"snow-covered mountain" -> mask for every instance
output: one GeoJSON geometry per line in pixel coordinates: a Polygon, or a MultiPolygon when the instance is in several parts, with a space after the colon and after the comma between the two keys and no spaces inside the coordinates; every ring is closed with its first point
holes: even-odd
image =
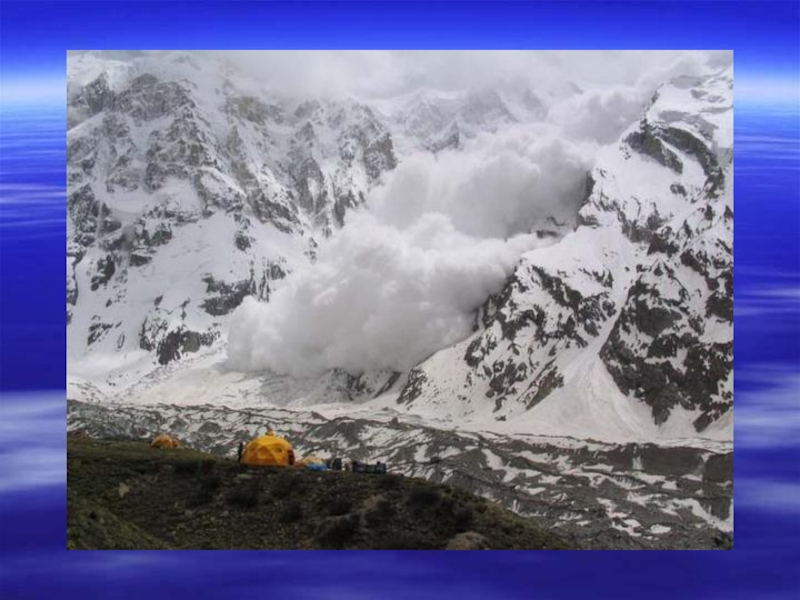
{"type": "MultiPolygon", "coordinates": [[[[453,92],[423,88],[390,97],[306,96],[268,86],[220,54],[176,53],[140,54],[120,61],[88,52],[68,57],[68,237],[67,260],[68,388],[69,424],[107,435],[149,435],[164,427],[189,436],[204,449],[228,452],[267,421],[293,435],[302,448],[384,458],[408,473],[442,479],[494,498],[520,513],[547,517],[578,537],[603,514],[629,542],[605,540],[612,546],[703,547],[711,542],[696,531],[730,530],[732,414],[733,68],[665,80],[630,119],[625,106],[594,141],[578,140],[581,154],[593,154],[586,169],[567,152],[568,172],[552,171],[546,192],[558,198],[503,216],[513,231],[536,237],[501,283],[470,309],[471,333],[423,358],[410,369],[350,371],[338,368],[306,376],[233,370],[226,358],[227,336],[234,313],[248,295],[266,304],[294,273],[315,265],[320,246],[338,238],[352,216],[369,210],[369,200],[407,163],[427,155],[435,164],[481,164],[483,154],[469,153],[490,139],[512,153],[548,134],[551,120],[564,121],[586,92],[568,79],[541,91],[516,82],[453,92]],[[581,493],[588,480],[605,495],[581,493]]],[[[591,121],[594,107],[601,119],[621,103],[617,96],[599,94],[574,118],[591,121]]],[[[564,150],[555,143],[542,151],[556,167],[564,150]]]]}
{"type": "MultiPolygon", "coordinates": [[[[396,138],[406,153],[425,148],[457,147],[464,137],[516,120],[497,92],[463,93],[444,98],[423,94],[376,104],[385,114],[355,99],[296,99],[262,87],[219,57],[172,52],[122,62],[87,54],[70,56],[68,68],[68,211],[67,311],[70,361],[74,367],[88,355],[121,358],[129,367],[137,355],[147,364],[152,353],[162,365],[222,339],[226,317],[248,294],[267,301],[275,283],[301,263],[313,260],[318,243],[342,225],[346,213],[364,203],[366,194],[397,161],[396,138]]],[[[523,98],[530,110],[542,110],[528,89],[523,98]]]]}
{"type": "Polygon", "coordinates": [[[732,248],[733,226],[732,189],[732,74],[728,72],[705,78],[681,78],[660,87],[642,117],[625,131],[618,143],[603,148],[586,182],[586,197],[579,211],[577,227],[553,245],[528,252],[501,292],[488,300],[478,313],[474,335],[440,352],[412,370],[397,402],[421,414],[506,422],[506,430],[597,437],[610,439],[707,436],[730,440],[732,424],[732,248]]]}
{"type": "MultiPolygon", "coordinates": [[[[151,371],[208,346],[222,349],[228,316],[249,294],[268,302],[272,290],[296,267],[314,260],[316,245],[342,226],[345,215],[363,204],[368,193],[407,153],[457,151],[464,138],[495,132],[508,124],[544,118],[547,109],[530,89],[516,87],[449,93],[424,90],[369,105],[353,99],[296,99],[260,87],[220,58],[179,53],[118,62],[83,53],[69,59],[67,314],[71,370],[75,381],[151,371]]],[[[731,439],[732,384],[732,69],[704,77],[679,77],[660,86],[637,122],[597,153],[577,215],[541,218],[539,235],[560,241],[524,254],[506,285],[476,312],[474,333],[466,339],[434,354],[406,373],[345,373],[350,399],[393,393],[397,410],[429,417],[488,424],[499,430],[621,439],[698,436],[731,439]]]]}
{"type": "Polygon", "coordinates": [[[68,314],[70,355],[154,352],[162,365],[221,337],[222,320],[249,294],[267,300],[274,282],[284,277],[294,263],[313,255],[317,240],[339,226],[346,211],[362,203],[367,188],[396,163],[390,134],[367,106],[351,102],[275,102],[234,85],[224,64],[207,64],[190,80],[195,64],[179,53],[172,62],[143,60],[121,65],[83,54],[70,61],[68,156],[68,314]]]}

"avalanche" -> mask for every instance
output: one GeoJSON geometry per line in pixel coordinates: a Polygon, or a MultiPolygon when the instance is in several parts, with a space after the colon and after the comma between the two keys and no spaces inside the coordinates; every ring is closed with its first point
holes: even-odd
{"type": "MultiPolygon", "coordinates": [[[[459,54],[433,55],[427,72],[414,54],[333,57],[345,76],[327,95],[322,86],[293,87],[287,82],[291,53],[260,66],[240,53],[160,53],[131,56],[82,53],[69,56],[67,313],[70,397],[138,402],[219,403],[234,406],[318,407],[320,411],[381,411],[466,430],[626,441],[731,442],[732,432],[732,69],[725,53],[656,53],[629,60],[629,78],[585,69],[586,54],[521,53],[474,55],[475,76],[458,75],[459,54]],[[398,69],[402,77],[377,80],[369,90],[356,64],[398,69]]],[[[297,59],[326,81],[314,54],[297,59]]]]}

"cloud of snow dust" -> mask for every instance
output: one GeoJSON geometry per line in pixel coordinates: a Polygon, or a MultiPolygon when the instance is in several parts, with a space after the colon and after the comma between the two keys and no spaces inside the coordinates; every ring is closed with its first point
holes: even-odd
{"type": "Polygon", "coordinates": [[[409,157],[387,176],[383,185],[374,189],[369,199],[369,209],[383,221],[401,228],[407,227],[429,213],[440,213],[446,216],[458,232],[478,238],[504,238],[521,233],[526,233],[552,215],[562,220],[576,213],[583,188],[585,175],[591,165],[597,144],[582,142],[575,143],[561,138],[561,131],[546,124],[534,124],[530,126],[519,126],[503,132],[480,135],[459,152],[419,153],[409,157]]]}
{"type": "MultiPolygon", "coordinates": [[[[569,222],[575,217],[583,194],[585,178],[600,146],[614,142],[623,130],[637,119],[658,84],[675,74],[695,74],[720,56],[689,53],[620,54],[621,63],[602,76],[602,61],[592,52],[581,55],[593,59],[586,64],[570,53],[554,53],[550,58],[531,53],[510,53],[502,76],[530,75],[525,69],[532,64],[545,65],[551,80],[561,70],[583,75],[578,89],[550,105],[543,121],[511,124],[495,132],[479,134],[457,151],[405,155],[400,163],[368,197],[365,209],[348,213],[344,228],[319,246],[317,260],[293,271],[265,304],[248,297],[232,316],[228,341],[229,366],[238,370],[267,370],[297,376],[315,375],[335,367],[355,374],[376,369],[406,370],[438,350],[465,338],[472,330],[475,311],[490,294],[500,291],[523,253],[545,244],[533,231],[545,225],[547,217],[569,222]]],[[[414,53],[388,53],[349,63],[338,54],[332,55],[331,69],[341,60],[363,73],[378,64],[398,70],[405,85],[431,84],[431,73],[445,73],[445,85],[471,85],[477,71],[488,84],[497,53],[472,54],[475,70],[453,69],[453,53],[428,53],[414,61],[414,53]],[[428,71],[419,59],[428,60],[428,71]]]]}
{"type": "Polygon", "coordinates": [[[234,314],[230,325],[228,352],[231,366],[244,370],[270,370],[302,377],[335,367],[354,373],[375,369],[407,369],[433,352],[465,337],[471,330],[474,309],[500,287],[513,270],[520,254],[539,244],[535,236],[523,235],[508,239],[478,239],[459,233],[444,214],[430,212],[402,230],[366,212],[355,215],[341,231],[322,247],[316,264],[292,274],[266,305],[248,297],[234,314]]]}
{"type": "Polygon", "coordinates": [[[293,273],[265,304],[249,298],[233,313],[227,347],[230,366],[242,370],[270,370],[302,377],[336,367],[355,373],[376,369],[407,369],[437,350],[461,340],[471,332],[475,310],[490,294],[499,292],[523,253],[547,243],[530,231],[552,214],[564,218],[578,207],[563,208],[580,199],[584,178],[594,153],[594,145],[561,141],[553,127],[539,125],[504,134],[477,138],[462,151],[414,155],[404,160],[368,198],[367,209],[350,213],[342,230],[319,246],[317,261],[293,273]]]}

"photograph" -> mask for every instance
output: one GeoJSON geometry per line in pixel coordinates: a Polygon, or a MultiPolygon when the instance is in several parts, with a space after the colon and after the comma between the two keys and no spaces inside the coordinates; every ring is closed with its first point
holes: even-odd
{"type": "Polygon", "coordinates": [[[67,548],[71,549],[716,550],[733,549],[733,51],[720,50],[69,50],[66,59],[66,392],[67,548]]]}

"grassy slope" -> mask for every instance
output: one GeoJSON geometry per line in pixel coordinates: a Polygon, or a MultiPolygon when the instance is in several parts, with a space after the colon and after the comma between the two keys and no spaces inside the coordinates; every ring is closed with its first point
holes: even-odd
{"type": "Polygon", "coordinates": [[[242,468],[232,460],[187,449],[156,450],[141,442],[117,442],[69,438],[68,443],[68,547],[76,549],[147,548],[217,549],[340,548],[365,549],[439,549],[471,539],[466,545],[500,549],[566,549],[570,545],[531,522],[469,493],[421,480],[392,475],[370,475],[341,472],[319,472],[282,468],[242,468]]]}

